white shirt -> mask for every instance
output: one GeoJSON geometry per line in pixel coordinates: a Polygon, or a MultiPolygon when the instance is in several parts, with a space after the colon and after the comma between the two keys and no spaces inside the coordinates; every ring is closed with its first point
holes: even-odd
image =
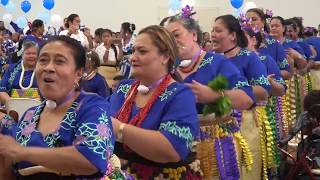
{"type": "MultiPolygon", "coordinates": [[[[99,55],[100,63],[104,63],[103,57],[107,49],[106,48],[104,45],[104,43],[100,44],[95,50],[95,52],[99,55]]],[[[116,58],[114,50],[112,47],[110,47],[109,52],[108,61],[112,62],[116,62],[116,58]]],[[[119,55],[119,50],[118,46],[115,46],[117,51],[117,55],[119,55]]]]}
{"type": "MultiPolygon", "coordinates": [[[[81,45],[86,48],[89,48],[89,43],[87,38],[82,31],[78,30],[78,33],[76,34],[72,34],[70,37],[82,43],[81,44],[81,45]]],[[[62,31],[61,31],[59,35],[67,35],[69,30],[64,30],[62,31]]]]}

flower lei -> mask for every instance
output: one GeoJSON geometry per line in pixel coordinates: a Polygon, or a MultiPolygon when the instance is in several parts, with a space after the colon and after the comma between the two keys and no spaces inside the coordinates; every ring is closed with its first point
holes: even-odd
{"type": "MultiPolygon", "coordinates": [[[[295,94],[293,93],[292,95],[291,91],[293,90],[291,80],[289,81],[287,80],[286,82],[287,86],[287,90],[285,95],[281,97],[282,106],[283,110],[283,116],[284,114],[283,121],[283,130],[284,136],[287,135],[288,135],[289,131],[290,122],[292,122],[295,118],[294,109],[292,112],[291,109],[291,101],[292,97],[294,99],[295,94]]],[[[293,105],[294,107],[294,104],[293,105]]]]}
{"type": "Polygon", "coordinates": [[[277,122],[279,122],[280,118],[276,116],[277,115],[273,113],[276,112],[276,97],[273,97],[269,99],[269,103],[267,104],[266,109],[267,114],[271,129],[272,129],[273,140],[273,144],[272,148],[274,156],[274,161],[276,166],[279,166],[281,160],[279,152],[277,148],[277,142],[280,140],[278,134],[279,136],[279,127],[277,122]]]}
{"type": "Polygon", "coordinates": [[[238,141],[240,146],[241,146],[243,157],[244,163],[247,170],[250,171],[252,170],[253,160],[252,152],[251,152],[248,144],[244,137],[240,134],[242,133],[237,132],[233,134],[234,136],[238,141]]]}
{"type": "Polygon", "coordinates": [[[163,80],[158,87],[148,102],[131,120],[129,119],[131,114],[135,98],[137,94],[137,88],[141,82],[137,81],[131,86],[131,87],[128,93],[128,95],[123,105],[118,112],[116,118],[120,120],[122,122],[128,124],[134,125],[138,127],[140,127],[142,123],[148,114],[148,113],[153,105],[157,99],[164,91],[167,87],[172,77],[169,73],[163,80]]]}
{"type": "Polygon", "coordinates": [[[308,94],[311,90],[312,92],[312,83],[310,75],[310,73],[308,73],[303,77],[305,77],[305,81],[307,89],[307,93],[305,94],[308,94]]]}
{"type": "MultiPolygon", "coordinates": [[[[219,97],[217,101],[213,103],[206,104],[204,107],[203,111],[204,115],[210,114],[214,112],[217,117],[221,117],[225,115],[231,111],[231,102],[230,98],[226,96],[221,96],[223,97],[219,97]]],[[[224,77],[222,75],[218,75],[216,78],[208,83],[208,86],[214,91],[222,92],[222,91],[227,89],[228,87],[228,80],[224,77]]]]}
{"type": "MultiPolygon", "coordinates": [[[[224,180],[235,179],[239,179],[240,177],[240,172],[238,166],[238,162],[234,144],[233,141],[232,135],[228,133],[228,130],[224,129],[218,125],[216,127],[216,136],[214,144],[215,148],[216,155],[218,168],[219,170],[220,179],[224,180]]],[[[232,131],[231,128],[230,131],[232,131]]]]}
{"type": "Polygon", "coordinates": [[[278,132],[277,134],[277,138],[278,140],[282,139],[284,131],[283,123],[284,121],[284,117],[282,101],[281,97],[275,97],[275,101],[276,103],[275,107],[276,109],[275,111],[277,115],[277,120],[276,118],[278,132]]]}
{"type": "Polygon", "coordinates": [[[274,158],[274,154],[273,147],[275,146],[274,141],[272,129],[268,120],[268,117],[265,110],[263,106],[261,106],[256,108],[256,110],[259,122],[260,140],[260,144],[262,159],[262,167],[263,179],[267,180],[268,178],[268,174],[267,169],[273,167],[274,158]]]}

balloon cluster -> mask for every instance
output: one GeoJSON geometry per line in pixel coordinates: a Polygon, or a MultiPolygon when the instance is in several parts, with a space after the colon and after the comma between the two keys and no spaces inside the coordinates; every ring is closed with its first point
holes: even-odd
{"type": "Polygon", "coordinates": [[[169,0],[169,14],[173,15],[176,14],[177,14],[182,6],[181,0],[169,0]]]}
{"type": "MultiPolygon", "coordinates": [[[[36,18],[41,20],[46,24],[50,24],[51,26],[55,28],[59,28],[63,23],[63,21],[60,15],[56,14],[51,16],[51,15],[50,11],[54,8],[55,4],[55,0],[43,0],[43,7],[46,9],[43,11],[38,13],[36,18]]],[[[1,5],[5,6],[6,12],[1,19],[5,22],[5,26],[9,26],[9,25],[13,20],[13,16],[12,16],[16,11],[16,5],[11,1],[13,0],[1,0],[1,5]]],[[[19,16],[14,22],[16,23],[18,27],[22,29],[28,26],[28,21],[26,17],[24,16],[19,16]]],[[[20,5],[21,10],[26,14],[32,9],[32,5],[30,1],[28,0],[23,0],[20,5]]]]}

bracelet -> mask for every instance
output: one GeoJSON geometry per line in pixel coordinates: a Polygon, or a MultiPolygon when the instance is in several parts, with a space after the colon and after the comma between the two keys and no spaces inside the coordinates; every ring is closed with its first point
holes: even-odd
{"type": "Polygon", "coordinates": [[[117,138],[116,139],[119,143],[123,143],[123,138],[124,138],[123,134],[125,126],[125,123],[121,123],[118,130],[117,134],[117,138]]]}

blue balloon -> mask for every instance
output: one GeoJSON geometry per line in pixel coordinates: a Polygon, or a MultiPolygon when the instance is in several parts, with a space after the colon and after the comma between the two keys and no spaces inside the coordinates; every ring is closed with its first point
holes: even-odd
{"type": "Polygon", "coordinates": [[[241,12],[240,9],[237,9],[233,14],[236,18],[240,17],[241,12]]]}
{"type": "Polygon", "coordinates": [[[27,19],[25,17],[21,16],[17,18],[16,23],[17,24],[19,28],[23,29],[24,28],[28,25],[27,19]]]}
{"type": "Polygon", "coordinates": [[[234,8],[239,9],[243,4],[244,0],[231,0],[231,4],[234,8]]]}
{"type": "Polygon", "coordinates": [[[43,5],[47,10],[51,10],[53,8],[55,4],[54,0],[43,0],[43,5]]]}
{"type": "Polygon", "coordinates": [[[1,4],[4,6],[6,6],[8,4],[9,0],[1,0],[1,4]]]}
{"type": "Polygon", "coordinates": [[[24,10],[22,11],[26,13],[30,11],[31,7],[31,3],[29,1],[25,0],[26,1],[21,2],[21,9],[24,10]]]}
{"type": "Polygon", "coordinates": [[[174,12],[180,9],[182,5],[180,0],[170,0],[169,3],[169,8],[174,12]]]}
{"type": "Polygon", "coordinates": [[[5,7],[8,12],[12,14],[16,11],[16,7],[14,3],[11,1],[9,1],[7,5],[5,7]]]}
{"type": "Polygon", "coordinates": [[[42,20],[44,23],[48,23],[50,19],[50,12],[48,11],[45,11],[38,13],[37,18],[38,19],[42,20]]]}

